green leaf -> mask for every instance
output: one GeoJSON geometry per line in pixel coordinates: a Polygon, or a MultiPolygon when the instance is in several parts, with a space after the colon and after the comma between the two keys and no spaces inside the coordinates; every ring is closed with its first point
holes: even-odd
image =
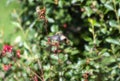
{"type": "Polygon", "coordinates": [[[49,71],[50,69],[50,65],[49,64],[44,66],[43,65],[44,70],[49,71]]]}
{"type": "Polygon", "coordinates": [[[109,25],[113,27],[117,27],[118,26],[116,20],[110,20],[109,23],[109,25]]]}
{"type": "Polygon", "coordinates": [[[58,60],[58,56],[54,54],[53,53],[50,57],[52,58],[50,59],[57,60],[58,60]]]}
{"type": "Polygon", "coordinates": [[[87,45],[85,45],[85,50],[87,51],[91,51],[91,47],[87,45]]]}
{"type": "Polygon", "coordinates": [[[118,10],[118,16],[120,16],[120,7],[118,10]]]}
{"type": "Polygon", "coordinates": [[[62,8],[64,4],[63,3],[64,0],[60,0],[58,4],[59,7],[62,8]]]}
{"type": "Polygon", "coordinates": [[[22,28],[20,24],[21,23],[16,22],[12,22],[12,24],[19,28],[21,31],[22,29],[22,28]]]}
{"type": "Polygon", "coordinates": [[[106,42],[118,45],[120,45],[120,42],[117,40],[111,38],[107,38],[106,41],[106,42]]]}
{"type": "Polygon", "coordinates": [[[22,40],[21,36],[17,36],[14,41],[15,44],[17,44],[21,42],[22,40]]]}
{"type": "Polygon", "coordinates": [[[111,55],[107,52],[103,53],[103,56],[109,57],[111,55]]]}
{"type": "Polygon", "coordinates": [[[58,32],[58,25],[52,25],[51,30],[51,32],[58,32]]]}
{"type": "Polygon", "coordinates": [[[71,3],[74,4],[79,0],[72,0],[71,3]]]}
{"type": "Polygon", "coordinates": [[[63,61],[66,61],[68,59],[68,55],[66,54],[67,55],[59,54],[59,58],[63,61]]]}
{"type": "Polygon", "coordinates": [[[79,51],[77,50],[75,50],[71,52],[71,55],[75,55],[79,53],[79,51]]]}
{"type": "Polygon", "coordinates": [[[82,37],[84,40],[90,42],[88,41],[92,41],[92,38],[88,36],[82,36],[82,37]]]}
{"type": "Polygon", "coordinates": [[[53,18],[48,18],[48,22],[53,23],[55,22],[53,18]]]}
{"type": "Polygon", "coordinates": [[[85,12],[88,17],[90,17],[93,12],[91,8],[86,6],[85,8],[86,12],[85,12]]]}
{"type": "Polygon", "coordinates": [[[3,63],[5,64],[9,62],[8,58],[6,57],[5,56],[2,60],[3,63]]]}
{"type": "Polygon", "coordinates": [[[116,61],[115,58],[113,58],[112,56],[110,57],[103,58],[101,63],[107,65],[108,65],[115,62],[116,61]]]}
{"type": "Polygon", "coordinates": [[[26,49],[30,49],[27,43],[25,42],[24,41],[24,46],[26,49]]]}
{"type": "Polygon", "coordinates": [[[97,25],[96,20],[94,20],[90,18],[88,20],[89,24],[90,22],[92,26],[97,25]]]}
{"type": "Polygon", "coordinates": [[[113,5],[106,3],[104,6],[109,10],[114,10],[113,5]]]}
{"type": "Polygon", "coordinates": [[[89,30],[92,34],[93,33],[93,29],[91,28],[89,28],[89,30]]]}

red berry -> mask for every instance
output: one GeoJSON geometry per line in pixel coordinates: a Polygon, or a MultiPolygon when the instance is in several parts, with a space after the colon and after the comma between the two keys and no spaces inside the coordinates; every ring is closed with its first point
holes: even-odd
{"type": "Polygon", "coordinates": [[[20,50],[17,50],[16,53],[17,57],[20,58],[21,52],[20,54],[20,50]]]}
{"type": "Polygon", "coordinates": [[[67,24],[66,23],[62,25],[64,26],[62,27],[67,28],[67,24]]]}

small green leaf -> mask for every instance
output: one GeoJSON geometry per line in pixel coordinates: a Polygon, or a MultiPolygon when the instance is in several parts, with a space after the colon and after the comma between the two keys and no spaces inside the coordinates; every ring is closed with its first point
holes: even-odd
{"type": "Polygon", "coordinates": [[[118,16],[120,16],[120,7],[118,10],[118,16]]]}
{"type": "Polygon", "coordinates": [[[15,44],[17,44],[21,42],[22,40],[21,36],[17,36],[14,41],[15,44]]]}
{"type": "Polygon", "coordinates": [[[109,57],[111,55],[107,52],[103,53],[103,56],[109,57]]]}
{"type": "Polygon", "coordinates": [[[58,60],[58,56],[54,54],[50,56],[52,58],[50,59],[57,60],[58,60]]]}
{"type": "Polygon", "coordinates": [[[88,41],[92,41],[92,38],[88,36],[83,36],[83,38],[84,40],[90,42],[88,41]]]}
{"type": "Polygon", "coordinates": [[[50,65],[49,64],[45,66],[43,66],[44,70],[49,71],[50,69],[50,65]]]}
{"type": "Polygon", "coordinates": [[[93,33],[93,29],[91,28],[89,28],[89,30],[92,34],[93,33]]]}
{"type": "Polygon", "coordinates": [[[95,21],[97,20],[90,18],[88,18],[88,22],[93,26],[100,26],[100,24],[95,21]]]}
{"type": "Polygon", "coordinates": [[[58,32],[58,25],[52,25],[51,30],[51,32],[58,32]]]}
{"type": "Polygon", "coordinates": [[[75,55],[79,53],[79,51],[77,50],[75,50],[70,53],[73,55],[75,55]]]}
{"type": "Polygon", "coordinates": [[[30,49],[27,43],[25,42],[24,41],[24,46],[26,49],[30,49]]]}
{"type": "Polygon", "coordinates": [[[114,9],[113,6],[107,3],[108,4],[103,5],[109,10],[113,10],[114,9]]]}
{"type": "Polygon", "coordinates": [[[92,50],[90,49],[92,48],[87,45],[85,45],[85,49],[88,51],[92,50]]]}
{"type": "Polygon", "coordinates": [[[21,31],[22,29],[22,28],[20,24],[21,23],[16,22],[12,22],[12,24],[19,28],[21,31]]]}
{"type": "Polygon", "coordinates": [[[107,38],[106,41],[106,42],[118,45],[120,45],[120,42],[117,40],[111,38],[107,38]]]}
{"type": "Polygon", "coordinates": [[[7,63],[10,61],[5,57],[2,59],[2,62],[6,64],[7,63]]]}
{"type": "Polygon", "coordinates": [[[118,26],[116,21],[114,20],[110,20],[109,23],[109,25],[113,27],[117,27],[118,26]]]}
{"type": "Polygon", "coordinates": [[[53,23],[55,22],[53,18],[48,18],[48,22],[53,23]]]}

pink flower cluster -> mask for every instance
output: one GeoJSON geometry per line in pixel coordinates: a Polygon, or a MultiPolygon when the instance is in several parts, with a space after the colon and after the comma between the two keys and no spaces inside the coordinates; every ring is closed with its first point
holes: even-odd
{"type": "Polygon", "coordinates": [[[13,46],[8,45],[4,45],[2,51],[2,55],[4,56],[7,52],[11,53],[13,48],[11,47],[13,46]]]}
{"type": "MultiPolygon", "coordinates": [[[[4,45],[2,51],[1,50],[2,57],[6,56],[7,53],[12,53],[13,51],[13,46],[9,45],[4,45]]],[[[7,71],[11,68],[12,64],[3,64],[3,70],[6,71],[7,71]]],[[[16,50],[16,54],[15,52],[17,58],[20,58],[21,52],[20,50],[16,50]]],[[[13,56],[13,58],[14,58],[14,57],[13,56]]]]}

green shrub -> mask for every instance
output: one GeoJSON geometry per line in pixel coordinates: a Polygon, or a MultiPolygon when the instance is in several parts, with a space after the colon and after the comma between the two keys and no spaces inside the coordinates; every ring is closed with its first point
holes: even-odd
{"type": "MultiPolygon", "coordinates": [[[[120,57],[119,53],[120,49],[120,37],[119,39],[120,33],[120,9],[119,0],[21,0],[20,3],[22,10],[16,14],[19,16],[13,16],[17,19],[13,23],[16,27],[16,32],[20,32],[19,36],[15,38],[15,42],[12,42],[11,45],[14,45],[14,50],[12,54],[19,48],[21,50],[21,54],[19,59],[11,60],[12,64],[9,70],[7,72],[3,66],[1,72],[3,76],[1,80],[10,81],[39,81],[120,81],[120,57]],[[41,9],[36,12],[36,7],[38,7],[41,9]]],[[[2,56],[0,62],[1,67],[4,63],[5,64],[2,60],[2,56]]],[[[1,54],[2,55],[2,51],[1,54]]]]}

